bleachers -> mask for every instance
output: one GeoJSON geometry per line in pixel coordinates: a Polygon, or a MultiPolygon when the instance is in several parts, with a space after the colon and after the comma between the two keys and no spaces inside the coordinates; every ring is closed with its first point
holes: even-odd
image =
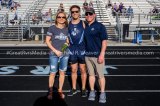
{"type": "MultiPolygon", "coordinates": [[[[35,0],[26,0],[28,1],[24,0],[14,0],[14,1],[19,3],[21,6],[17,8],[18,16],[22,18],[24,18],[24,17],[26,13],[33,4],[34,4],[35,0]]],[[[0,14],[4,14],[5,16],[6,13],[11,14],[13,13],[9,10],[9,8],[4,7],[2,8],[4,9],[0,10],[0,14]]]]}
{"type": "MultiPolygon", "coordinates": [[[[62,1],[60,0],[48,0],[43,9],[42,8],[42,13],[48,12],[49,8],[51,8],[53,13],[55,12],[56,13],[60,3],[62,3],[62,1]]],[[[83,1],[81,0],[77,1],[73,0],[69,0],[67,1],[63,1],[64,8],[66,13],[69,13],[69,9],[71,5],[76,4],[80,6],[82,8],[83,1]]]]}
{"type": "MultiPolygon", "coordinates": [[[[145,1],[147,0],[111,0],[113,4],[115,1],[118,5],[121,2],[125,4],[123,5],[127,8],[131,5],[134,11],[134,13],[138,14],[141,13],[149,13],[150,11],[153,7],[154,6],[152,6],[147,2],[145,1]]],[[[48,11],[50,7],[52,10],[52,12],[56,12],[59,5],[59,4],[63,2],[65,9],[66,12],[69,13],[69,9],[71,5],[76,4],[80,6],[81,8],[84,1],[82,0],[74,1],[76,0],[47,0],[47,2],[44,6],[42,10],[42,13],[44,13],[48,11]]],[[[103,11],[103,15],[99,18],[101,18],[105,17],[104,18],[102,22],[105,20],[107,22],[109,22],[113,24],[115,22],[112,16],[111,15],[111,10],[109,9],[105,10],[105,3],[103,2],[101,2],[103,0],[93,0],[94,7],[96,11],[98,19],[100,15],[99,14],[99,9],[97,7],[96,1],[100,1],[100,7],[101,5],[101,11],[103,11]]],[[[22,18],[22,20],[25,16],[25,15],[30,8],[35,4],[33,3],[37,0],[13,0],[20,3],[21,5],[21,7],[18,7],[18,16],[22,18]]],[[[0,12],[0,14],[4,14],[9,13],[7,14],[11,14],[13,13],[7,10],[9,9],[3,8],[0,12]]],[[[99,20],[100,21],[103,19],[99,20]]],[[[83,12],[82,13],[83,15],[83,12]]],[[[134,19],[133,20],[134,22],[134,19]]],[[[145,21],[146,23],[146,20],[145,21]]]]}
{"type": "MultiPolygon", "coordinates": [[[[17,12],[18,10],[18,18],[19,16],[22,20],[27,17],[26,16],[27,13],[30,13],[30,16],[34,13],[38,11],[37,10],[41,9],[43,14],[46,14],[44,13],[48,12],[49,8],[51,8],[54,15],[56,13],[60,3],[63,3],[64,7],[66,13],[69,14],[69,9],[71,5],[76,4],[80,6],[82,9],[82,7],[84,0],[76,0],[78,1],[72,0],[26,0],[15,0],[15,1],[20,3],[22,7],[18,7],[17,12]],[[37,7],[35,8],[32,7],[37,7]],[[45,2],[42,2],[43,1],[45,2]]],[[[121,23],[130,23],[131,25],[146,24],[150,23],[150,17],[147,15],[146,14],[150,12],[150,11],[153,7],[150,3],[145,0],[111,0],[113,4],[114,3],[116,2],[118,4],[122,2],[127,9],[131,5],[134,11],[134,16],[131,21],[129,18],[128,18],[121,16],[120,17],[121,23]],[[140,16],[138,15],[141,14],[140,16]],[[139,20],[140,18],[140,22],[139,20]],[[145,15],[142,15],[143,14],[145,15]]],[[[111,32],[113,33],[109,35],[116,34],[116,30],[115,28],[117,24],[116,21],[116,17],[113,17],[112,11],[111,8],[107,8],[106,10],[105,6],[107,2],[103,2],[107,0],[92,0],[93,2],[93,6],[96,12],[97,18],[98,21],[103,23],[109,31],[107,32],[111,32]]],[[[4,14],[8,13],[9,15],[9,20],[11,20],[12,15],[13,17],[13,12],[9,11],[9,9],[3,8],[0,12],[0,13],[4,14]]],[[[37,25],[33,25],[32,23],[31,16],[30,18],[30,22],[31,26],[40,27],[43,26],[47,27],[51,25],[42,21],[43,22],[40,22],[38,26],[37,25]]],[[[85,20],[84,15],[84,11],[81,11],[81,19],[84,20],[85,20]]],[[[20,25],[25,25],[28,23],[24,23],[24,22],[20,25]]],[[[91,0],[87,0],[88,3],[91,0]]],[[[159,24],[158,21],[157,24],[159,24]]],[[[8,24],[11,25],[10,23],[8,24]]],[[[11,27],[13,26],[9,26],[11,27]]]]}
{"type": "MultiPolygon", "coordinates": [[[[47,12],[49,9],[50,8],[51,8],[53,13],[56,13],[60,3],[62,3],[62,1],[57,0],[51,1],[53,0],[48,0],[43,9],[42,12],[43,13],[47,12]]],[[[81,0],[77,1],[73,0],[69,0],[67,1],[63,1],[63,3],[65,10],[66,13],[69,14],[69,9],[71,5],[76,4],[80,6],[82,9],[83,5],[83,2],[85,1],[81,0]]],[[[99,0],[100,2],[99,1],[101,8],[100,6],[101,10],[102,12],[103,10],[103,17],[104,17],[106,18],[104,20],[108,22],[110,22],[110,18],[107,13],[105,7],[105,6],[101,0],[99,0]]],[[[99,19],[100,22],[101,20],[99,18],[103,18],[101,17],[100,16],[99,11],[100,11],[98,7],[97,8],[97,4],[96,0],[92,0],[93,2],[93,6],[95,9],[97,16],[98,20],[99,19]]],[[[82,19],[84,19],[83,14],[84,16],[84,12],[82,10],[81,13],[82,19]]]]}
{"type": "Polygon", "coordinates": [[[150,23],[150,19],[147,14],[149,14],[149,13],[153,7],[152,5],[145,0],[117,0],[119,1],[115,0],[112,0],[112,3],[115,3],[115,1],[117,5],[122,2],[124,4],[125,8],[128,8],[130,5],[133,9],[134,15],[135,16],[131,18],[133,19],[129,19],[125,17],[121,17],[122,22],[128,22],[129,20],[129,23],[134,24],[140,24],[138,23],[143,24],[148,24],[150,23]]]}
{"type": "Polygon", "coordinates": [[[141,12],[142,13],[146,13],[146,14],[150,12],[150,10],[154,7],[152,6],[145,0],[133,0],[134,2],[139,8],[141,12]]]}
{"type": "Polygon", "coordinates": [[[157,8],[160,14],[160,0],[147,0],[148,3],[151,3],[149,4],[157,8]]]}

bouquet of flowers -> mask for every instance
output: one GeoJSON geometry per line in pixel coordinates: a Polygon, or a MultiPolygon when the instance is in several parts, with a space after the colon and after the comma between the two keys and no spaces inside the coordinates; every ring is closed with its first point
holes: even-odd
{"type": "Polygon", "coordinates": [[[68,47],[68,45],[69,44],[65,43],[63,44],[61,49],[63,53],[65,52],[68,47]]]}

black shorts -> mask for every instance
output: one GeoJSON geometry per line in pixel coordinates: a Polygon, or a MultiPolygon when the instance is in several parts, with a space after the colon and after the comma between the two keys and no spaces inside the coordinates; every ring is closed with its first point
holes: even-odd
{"type": "Polygon", "coordinates": [[[83,46],[71,46],[69,49],[70,53],[69,62],[72,64],[78,63],[83,64],[85,64],[85,50],[83,46]]]}
{"type": "Polygon", "coordinates": [[[69,60],[70,63],[73,64],[77,63],[84,64],[85,64],[85,56],[83,55],[70,55],[69,60]]]}

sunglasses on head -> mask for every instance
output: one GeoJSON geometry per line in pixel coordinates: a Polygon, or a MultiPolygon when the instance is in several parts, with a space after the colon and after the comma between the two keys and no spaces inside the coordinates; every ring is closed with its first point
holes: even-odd
{"type": "Polygon", "coordinates": [[[66,17],[65,16],[61,17],[62,16],[57,16],[57,18],[61,18],[66,19],[66,17]]]}
{"type": "Polygon", "coordinates": [[[72,15],[74,13],[79,13],[79,11],[71,11],[72,15]]]}
{"type": "Polygon", "coordinates": [[[87,15],[91,16],[94,14],[90,12],[86,12],[85,15],[85,16],[89,16],[87,15]]]}

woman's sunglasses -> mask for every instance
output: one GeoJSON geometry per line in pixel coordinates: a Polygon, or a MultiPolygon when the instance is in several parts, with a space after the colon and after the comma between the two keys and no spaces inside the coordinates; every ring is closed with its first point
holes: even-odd
{"type": "Polygon", "coordinates": [[[57,16],[59,17],[56,18],[61,18],[66,19],[66,17],[57,16]]]}

